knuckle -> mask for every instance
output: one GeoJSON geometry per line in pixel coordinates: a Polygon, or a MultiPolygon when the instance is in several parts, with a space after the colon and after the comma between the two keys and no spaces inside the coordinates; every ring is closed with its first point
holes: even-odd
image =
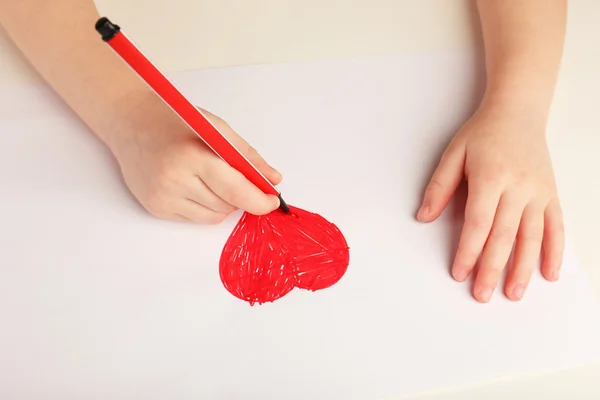
{"type": "Polygon", "coordinates": [[[543,237],[544,233],[544,227],[540,225],[538,225],[525,230],[520,234],[520,239],[527,241],[541,241],[543,237]]]}
{"type": "Polygon", "coordinates": [[[488,280],[496,281],[501,273],[504,269],[506,265],[506,260],[503,261],[499,259],[489,259],[485,260],[482,260],[481,271],[487,276],[488,280]]]}
{"type": "Polygon", "coordinates": [[[183,162],[190,163],[196,163],[201,157],[203,153],[202,153],[201,149],[205,148],[204,142],[196,140],[196,138],[190,138],[189,140],[182,142],[173,158],[181,161],[186,160],[183,162]]]}
{"type": "Polygon", "coordinates": [[[426,191],[429,192],[434,192],[439,191],[444,189],[444,185],[438,180],[436,179],[432,179],[427,187],[426,191]]]}
{"type": "Polygon", "coordinates": [[[165,215],[166,211],[164,205],[164,203],[159,196],[152,195],[146,198],[142,204],[147,211],[153,216],[161,218],[165,215]]]}
{"type": "Polygon", "coordinates": [[[481,172],[481,179],[488,182],[493,182],[500,181],[506,173],[506,166],[499,163],[491,163],[487,165],[485,171],[481,172]]]}
{"type": "Polygon", "coordinates": [[[513,173],[513,179],[514,183],[518,188],[522,188],[527,186],[530,180],[531,172],[532,171],[526,170],[519,170],[513,173]]]}
{"type": "Polygon", "coordinates": [[[483,185],[487,187],[506,187],[512,179],[506,165],[491,162],[490,165],[486,165],[484,170],[477,171],[473,171],[473,181],[478,184],[483,185]]]}
{"type": "Polygon", "coordinates": [[[200,158],[195,165],[195,169],[197,173],[201,180],[208,184],[211,182],[216,182],[220,181],[219,175],[219,170],[214,163],[210,162],[208,158],[200,158]]]}
{"type": "Polygon", "coordinates": [[[476,230],[490,230],[492,222],[488,215],[483,213],[473,213],[473,214],[465,217],[465,224],[470,228],[476,230]]]}
{"type": "Polygon", "coordinates": [[[501,274],[503,269],[504,269],[504,265],[496,262],[489,262],[481,266],[481,270],[484,275],[485,280],[489,282],[497,282],[500,274],[501,274]]]}
{"type": "Polygon", "coordinates": [[[156,217],[163,218],[168,213],[167,206],[167,202],[164,194],[164,190],[160,187],[156,185],[148,189],[144,197],[140,201],[143,207],[152,215],[156,217]]]}
{"type": "Polygon", "coordinates": [[[247,197],[241,190],[234,186],[229,186],[228,188],[224,189],[224,199],[229,203],[233,205],[237,205],[243,202],[247,197]]]}
{"type": "Polygon", "coordinates": [[[226,219],[228,215],[226,214],[213,212],[207,215],[203,218],[203,222],[210,225],[217,225],[221,223],[226,219]]]}
{"type": "Polygon", "coordinates": [[[517,228],[511,225],[499,225],[495,226],[490,235],[493,240],[505,242],[508,241],[513,241],[516,233],[517,228]]]}
{"type": "Polygon", "coordinates": [[[506,264],[501,262],[489,262],[485,267],[486,270],[488,274],[488,279],[493,280],[491,281],[497,282],[500,276],[504,269],[506,264]]]}
{"type": "Polygon", "coordinates": [[[172,183],[177,180],[177,169],[172,164],[162,161],[164,162],[159,163],[156,168],[155,175],[155,180],[157,184],[163,187],[172,183]]]}

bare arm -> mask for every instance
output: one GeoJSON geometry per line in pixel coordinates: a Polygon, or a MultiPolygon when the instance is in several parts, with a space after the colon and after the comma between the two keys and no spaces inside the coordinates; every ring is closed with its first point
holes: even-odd
{"type": "Polygon", "coordinates": [[[478,0],[486,56],[487,84],[483,101],[477,111],[459,130],[444,153],[426,191],[418,219],[425,222],[437,219],[464,178],[468,182],[468,192],[463,229],[452,268],[452,275],[458,281],[465,281],[470,274],[476,272],[473,295],[480,302],[489,302],[514,247],[514,263],[507,276],[503,291],[511,300],[521,300],[542,252],[542,273],[549,280],[558,280],[564,246],[562,214],[545,134],[547,121],[561,59],[566,25],[566,0],[478,0]]]}
{"type": "Polygon", "coordinates": [[[477,0],[484,40],[488,81],[486,95],[486,101],[512,104],[518,107],[524,107],[533,112],[539,113],[542,118],[546,118],[551,102],[562,55],[566,26],[567,0],[477,0]]]}
{"type": "Polygon", "coordinates": [[[105,143],[111,142],[111,126],[119,109],[117,105],[123,99],[141,91],[148,91],[143,83],[101,40],[93,26],[99,17],[93,0],[0,0],[0,23],[30,62],[44,78],[105,143]]]}
{"type": "MultiPolygon", "coordinates": [[[[218,223],[238,207],[258,215],[269,212],[280,206],[277,197],[265,194],[208,149],[196,136],[101,39],[94,27],[99,15],[92,0],[0,0],[0,22],[26,57],[47,81],[110,149],[119,163],[126,184],[142,205],[155,216],[171,220],[218,223]]],[[[280,174],[271,167],[223,120],[206,112],[211,121],[276,185],[281,179],[280,174]]]]}

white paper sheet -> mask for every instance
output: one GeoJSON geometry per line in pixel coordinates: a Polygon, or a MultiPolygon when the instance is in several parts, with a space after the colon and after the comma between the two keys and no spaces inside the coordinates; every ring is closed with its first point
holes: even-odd
{"type": "Polygon", "coordinates": [[[536,272],[523,302],[512,303],[498,290],[490,304],[478,304],[469,295],[469,285],[453,282],[448,270],[461,222],[459,200],[435,224],[425,225],[413,221],[422,190],[446,142],[474,108],[481,88],[481,68],[474,55],[463,53],[428,53],[360,60],[271,65],[192,72],[176,75],[176,83],[199,104],[224,118],[284,174],[283,195],[289,203],[322,214],[342,228],[351,248],[349,269],[338,285],[317,293],[296,290],[274,303],[251,307],[228,293],[219,280],[217,259],[240,213],[218,226],[205,227],[160,221],[146,214],[124,188],[112,157],[94,137],[46,88],[0,95],[4,110],[0,130],[0,397],[27,399],[377,399],[560,368],[598,360],[599,308],[570,247],[559,283],[548,283],[536,272]]]}

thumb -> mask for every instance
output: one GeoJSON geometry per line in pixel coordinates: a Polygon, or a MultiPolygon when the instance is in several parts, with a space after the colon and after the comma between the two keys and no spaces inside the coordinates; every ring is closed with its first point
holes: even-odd
{"type": "Polygon", "coordinates": [[[443,154],[439,163],[425,191],[422,203],[417,215],[417,219],[422,222],[430,222],[438,218],[447,205],[462,180],[463,176],[465,157],[466,152],[464,146],[451,143],[443,154]]]}

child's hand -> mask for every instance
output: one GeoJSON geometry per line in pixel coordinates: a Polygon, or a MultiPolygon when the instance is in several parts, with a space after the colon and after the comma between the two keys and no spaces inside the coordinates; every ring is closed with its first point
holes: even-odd
{"type": "MultiPolygon", "coordinates": [[[[222,222],[232,211],[238,208],[254,214],[265,214],[279,207],[278,197],[265,194],[242,175],[223,161],[203,143],[201,139],[182,122],[177,115],[164,105],[160,99],[149,96],[125,115],[118,117],[108,143],[119,163],[125,182],[135,197],[151,214],[165,219],[213,224],[222,222]]],[[[271,167],[238,135],[221,119],[203,110],[208,119],[274,184],[278,184],[282,176],[271,167]]]]}
{"type": "Polygon", "coordinates": [[[543,244],[542,274],[549,280],[558,279],[564,245],[563,221],[549,153],[545,138],[545,124],[520,110],[493,109],[484,107],[479,110],[459,131],[448,146],[428,186],[417,218],[421,221],[428,222],[437,218],[445,207],[463,178],[468,182],[468,193],[463,230],[452,269],[452,276],[459,281],[465,280],[481,256],[473,290],[475,298],[483,303],[489,301],[510,255],[516,240],[513,268],[509,272],[504,291],[511,300],[518,300],[522,298],[532,273],[537,264],[543,244]]]}

